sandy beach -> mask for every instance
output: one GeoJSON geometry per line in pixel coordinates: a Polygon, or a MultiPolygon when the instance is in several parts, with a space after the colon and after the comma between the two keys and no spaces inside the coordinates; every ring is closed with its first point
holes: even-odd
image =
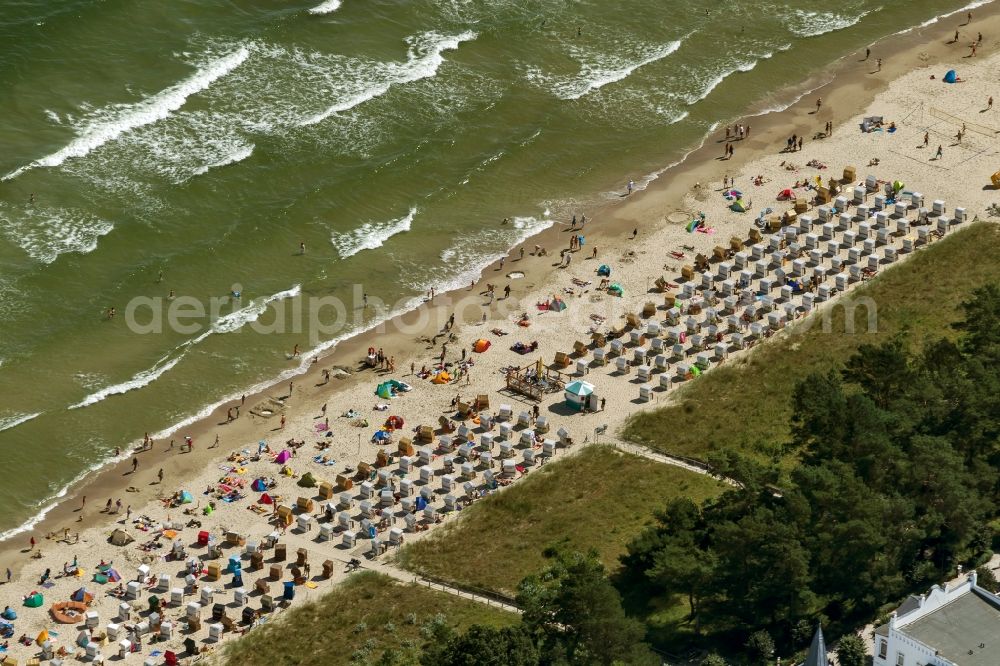
{"type": "MultiPolygon", "coordinates": [[[[551,457],[540,441],[525,445],[540,461],[568,455],[596,437],[612,437],[633,412],[664,405],[685,382],[676,376],[677,362],[641,381],[638,364],[595,364],[590,332],[607,333],[652,301],[658,309],[637,331],[671,316],[654,282],[662,276],[683,301],[685,286],[701,287],[700,276],[681,281],[682,269],[735,237],[746,240],[758,216],[780,216],[795,203],[777,200],[783,189],[811,202],[817,192],[800,184],[843,180],[845,166],[856,173],[843,187],[861,186],[870,174],[882,183],[902,180],[905,192],[922,192],[927,207],[944,200],[948,217],[963,206],[969,222],[997,201],[989,176],[997,170],[995,135],[1000,129],[1000,111],[988,105],[1000,73],[996,47],[1000,21],[995,9],[981,8],[972,27],[986,36],[973,58],[966,43],[948,44],[960,15],[872,46],[872,56],[850,55],[805,87],[833,78],[784,111],[735,121],[751,127],[749,138],[734,142],[735,157],[722,160],[725,132],[720,128],[678,168],[667,171],[643,189],[588,214],[585,228],[572,230],[567,219],[512,251],[504,263],[487,268],[477,283],[450,293],[336,347],[305,374],[244,399],[238,419],[227,421],[227,404],[207,418],[142,451],[113,468],[102,470],[72,492],[32,529],[0,545],[0,565],[11,570],[10,581],[0,586],[0,603],[18,612],[7,654],[22,661],[39,654],[38,645],[17,645],[16,636],[34,638],[47,629],[54,646],[75,654],[81,625],[53,623],[48,608],[84,586],[94,597],[95,635],[108,634],[108,622],[119,624],[117,637],[99,648],[106,657],[117,655],[126,625],[146,618],[151,593],[167,602],[173,588],[185,589],[186,559],[198,557],[198,594],[189,589],[161,615],[173,623],[172,636],[154,643],[150,633],[124,663],[143,663],[155,650],[184,652],[183,641],[190,635],[201,649],[218,645],[208,638],[211,608],[200,611],[201,630],[185,631],[186,606],[210,586],[238,625],[242,609],[229,573],[209,582],[201,571],[241,554],[250,608],[260,608],[261,587],[279,598],[282,582],[268,578],[275,550],[264,551],[264,567],[253,571],[244,545],[224,545],[229,532],[260,548],[276,528],[250,484],[256,478],[275,479],[266,492],[308,519],[308,530],[293,528],[279,535],[290,559],[277,564],[287,581],[298,549],[305,549],[310,568],[296,587],[295,605],[344,578],[344,562],[372,550],[368,537],[345,548],[342,533],[363,530],[361,478],[353,483],[350,508],[336,509],[332,525],[339,525],[341,510],[350,516],[350,529],[334,529],[330,540],[320,540],[324,499],[295,483],[304,472],[333,483],[338,475],[353,478],[361,462],[374,463],[380,447],[394,456],[388,467],[397,494],[403,478],[415,481],[414,495],[429,486],[433,514],[418,513],[418,530],[407,529],[401,499],[372,521],[386,547],[393,527],[402,531],[404,542],[420,537],[441,520],[456,520],[460,510],[446,510],[445,495],[454,495],[460,504],[492,491],[485,472],[495,472],[501,488],[522,473],[501,480],[501,462],[441,450],[440,416],[469,427],[478,443],[484,428],[457,418],[454,400],[488,396],[484,417],[509,404],[515,420],[536,403],[503,390],[506,367],[553,363],[557,353],[573,354],[577,340],[589,347],[562,369],[565,381],[586,380],[606,403],[597,413],[577,414],[565,406],[562,391],[545,394],[538,406],[549,427],[539,438],[557,440],[563,427],[573,445],[557,444],[551,457]],[[157,589],[160,574],[170,575],[166,586],[150,593],[144,580],[128,622],[117,622],[121,600],[108,594],[117,584],[91,581],[101,561],[113,564],[127,583],[145,563],[157,589]],[[437,429],[431,462],[400,474],[396,445],[421,424],[437,429]],[[459,380],[441,386],[410,372],[435,367],[444,344],[453,375],[465,360],[472,362],[459,380]],[[361,369],[368,347],[383,348],[396,369],[361,369]],[[389,443],[377,445],[370,440],[390,415],[404,421],[389,443]],[[378,383],[396,378],[413,388],[387,400],[373,394],[378,383]],[[222,559],[210,559],[196,540],[203,530],[222,546],[222,559]],[[601,264],[611,267],[610,281],[622,286],[621,298],[599,288],[601,264]],[[734,212],[724,192],[735,187],[751,207],[745,213],[734,212]],[[120,548],[107,541],[115,527],[125,529],[136,541],[120,548]],[[586,237],[564,268],[559,256],[577,233],[586,237]],[[187,557],[167,559],[174,542],[162,532],[170,524],[187,557]],[[455,489],[443,491],[446,458],[454,455],[455,489]],[[257,456],[263,440],[274,455],[288,448],[295,456],[279,464],[267,453],[257,456]],[[24,608],[22,598],[37,589],[45,598],[40,608],[24,608]],[[685,226],[701,212],[709,233],[688,232],[685,226]],[[861,132],[860,122],[871,115],[884,119],[877,131],[861,132]],[[804,137],[802,150],[779,152],[793,134],[804,137]],[[171,506],[171,498],[182,489],[191,492],[193,503],[171,506]],[[537,350],[524,356],[511,350],[513,344],[538,342],[537,350]],[[567,304],[562,312],[537,307],[556,296],[567,304]],[[954,68],[963,82],[946,85],[941,78],[954,68]],[[460,479],[464,460],[473,467],[475,478],[460,479]],[[298,497],[313,501],[311,510],[295,509],[298,497]],[[420,467],[433,470],[428,484],[420,484],[420,467]],[[662,373],[673,377],[669,391],[659,388],[662,373]],[[471,347],[482,338],[492,345],[478,354],[471,347]],[[332,576],[322,576],[323,561],[333,561],[332,576]],[[192,452],[181,452],[186,435],[195,442],[192,452]],[[652,386],[649,400],[639,397],[642,384],[652,386]],[[441,332],[452,313],[457,321],[449,332],[441,332]],[[80,564],[72,574],[61,575],[74,559],[80,564]],[[584,362],[586,375],[575,376],[577,360],[584,362]],[[231,489],[243,499],[221,500],[231,489]],[[817,137],[831,121],[833,135],[817,137]],[[489,284],[497,286],[495,300],[486,293],[489,284]],[[53,576],[43,585],[39,579],[47,569],[53,576]]],[[[808,312],[797,294],[796,313],[764,335],[742,330],[748,341],[735,344],[727,332],[724,362],[808,312]]],[[[884,244],[902,249],[905,237],[921,248],[914,206],[911,229],[884,244]]],[[[651,348],[647,339],[633,344],[625,333],[621,358],[634,359],[635,347],[651,348]]],[[[891,263],[879,247],[883,261],[872,271],[891,270],[891,263]]],[[[516,462],[531,471],[518,446],[516,462]]],[[[379,559],[391,560],[392,546],[379,559]]]]}

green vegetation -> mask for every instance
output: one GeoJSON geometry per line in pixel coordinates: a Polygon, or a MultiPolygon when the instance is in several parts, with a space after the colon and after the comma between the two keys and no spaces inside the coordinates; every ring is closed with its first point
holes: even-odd
{"type": "Polygon", "coordinates": [[[807,375],[792,390],[787,450],[799,451],[800,464],[789,472],[779,495],[772,487],[785,471],[732,453],[722,460],[723,472],[741,482],[718,498],[698,505],[689,499],[674,499],[657,517],[657,523],[631,543],[618,584],[636,610],[642,597],[653,613],[662,595],[680,595],[687,601],[687,624],[707,644],[766,660],[769,645],[783,655],[802,647],[818,620],[836,636],[873,617],[883,606],[953,575],[957,564],[976,567],[990,555],[1000,492],[1000,285],[987,285],[960,306],[963,317],[952,327],[961,335],[924,340],[918,347],[901,335],[877,345],[862,345],[838,370],[807,375]]]}
{"type": "Polygon", "coordinates": [[[867,332],[867,308],[860,306],[853,311],[854,335],[845,335],[845,308],[837,306],[831,311],[829,333],[824,332],[819,319],[810,327],[800,324],[787,330],[790,334],[767,342],[742,358],[722,365],[680,390],[676,405],[636,415],[624,430],[625,438],[666,452],[708,460],[711,451],[736,448],[760,461],[785,460],[793,453],[787,447],[794,386],[810,373],[825,373],[840,366],[863,344],[879,344],[907,331],[907,342],[918,347],[927,335],[940,336],[962,315],[957,305],[983,283],[1000,281],[1000,262],[996,259],[1000,243],[1000,229],[993,223],[976,223],[961,231],[956,231],[892,269],[885,271],[874,281],[852,292],[849,297],[856,303],[867,296],[877,304],[877,332],[867,332]]]}
{"type": "Polygon", "coordinates": [[[539,572],[546,564],[545,553],[554,546],[585,551],[595,549],[603,563],[614,569],[628,542],[651,520],[651,507],[661,506],[674,497],[689,497],[699,501],[718,495],[724,486],[712,478],[617,451],[609,447],[591,446],[578,454],[534,470],[517,485],[464,509],[462,518],[425,539],[404,547],[400,556],[402,564],[410,570],[457,584],[512,594],[523,577],[539,572]]]}
{"type": "Polygon", "coordinates": [[[418,664],[424,642],[445,632],[460,631],[474,625],[505,627],[518,625],[518,616],[472,601],[412,584],[401,584],[388,577],[370,572],[362,572],[354,575],[314,602],[292,608],[277,619],[254,630],[240,640],[227,646],[222,656],[224,663],[243,666],[300,666],[363,663],[418,664]]]}

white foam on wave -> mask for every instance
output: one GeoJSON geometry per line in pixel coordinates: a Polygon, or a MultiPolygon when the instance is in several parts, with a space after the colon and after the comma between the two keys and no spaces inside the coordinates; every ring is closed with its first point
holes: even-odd
{"type": "Polygon", "coordinates": [[[193,170],[193,175],[202,175],[213,169],[237,163],[250,157],[254,153],[255,145],[250,143],[235,146],[232,150],[215,161],[198,167],[193,170]]]}
{"type": "Polygon", "coordinates": [[[194,343],[200,342],[207,334],[216,333],[221,334],[235,332],[247,324],[257,321],[262,314],[267,310],[268,305],[274,302],[296,297],[301,294],[301,285],[294,285],[293,287],[253,301],[246,307],[220,317],[212,325],[210,330],[195,339],[194,343]]]}
{"type": "Polygon", "coordinates": [[[590,93],[600,89],[609,84],[623,80],[639,69],[655,62],[663,59],[676,52],[681,46],[684,40],[680,39],[655,48],[634,62],[624,64],[619,61],[591,63],[584,63],[578,76],[571,81],[561,85],[557,85],[555,93],[560,99],[571,100],[579,99],[590,93]]]}
{"type": "Polygon", "coordinates": [[[178,364],[183,357],[182,355],[171,358],[167,355],[156,362],[153,367],[135,374],[127,381],[104,388],[87,396],[80,402],[70,406],[69,409],[76,409],[85,407],[98,403],[111,396],[118,395],[147,386],[178,364]]]}
{"type": "Polygon", "coordinates": [[[118,456],[109,456],[92,463],[54,494],[38,502],[35,507],[43,507],[30,518],[17,527],[5,531],[0,533],[0,542],[8,540],[15,536],[32,530],[39,523],[59,504],[61,499],[67,495],[71,489],[81,482],[92,473],[97,471],[107,465],[116,463],[128,459],[131,455],[131,451],[125,450],[118,456]]]}
{"type": "Polygon", "coordinates": [[[109,397],[145,387],[155,381],[178,364],[183,359],[190,349],[213,334],[222,334],[235,332],[247,324],[255,321],[267,310],[267,306],[273,302],[298,296],[301,292],[300,284],[291,288],[254,301],[248,306],[219,317],[201,334],[179,345],[162,357],[150,368],[137,373],[127,381],[103,388],[86,396],[83,400],[69,407],[69,409],[83,408],[100,402],[109,397]]]}
{"type": "Polygon", "coordinates": [[[855,25],[868,15],[881,10],[880,6],[851,15],[848,15],[825,11],[814,11],[797,9],[793,11],[787,24],[788,29],[794,34],[800,37],[813,37],[841,30],[855,25]]]}
{"type": "Polygon", "coordinates": [[[411,207],[407,215],[400,218],[381,223],[365,223],[361,227],[350,232],[332,234],[331,241],[342,258],[348,258],[362,251],[379,248],[392,237],[401,233],[408,232],[418,211],[417,207],[411,207]]]}
{"type": "Polygon", "coordinates": [[[202,66],[188,78],[148,98],[132,104],[116,104],[96,112],[86,125],[78,130],[78,136],[68,144],[57,151],[21,167],[3,176],[2,180],[10,180],[32,168],[58,166],[68,159],[83,157],[93,150],[137,128],[160,121],[183,106],[189,97],[207,88],[219,79],[233,71],[250,56],[250,50],[245,44],[230,53],[213,59],[202,66]]]}
{"type": "Polygon", "coordinates": [[[432,287],[439,293],[466,287],[481,274],[484,269],[508,254],[508,248],[513,247],[552,226],[554,222],[547,213],[541,218],[530,216],[516,216],[512,218],[510,226],[506,228],[493,229],[462,235],[450,246],[441,251],[440,258],[445,263],[464,267],[461,271],[443,279],[438,276],[440,271],[434,270],[434,277],[423,281],[412,282],[409,286],[420,292],[425,292],[432,287]],[[505,248],[500,250],[483,250],[484,245],[505,248]]]}
{"type": "Polygon", "coordinates": [[[46,264],[52,264],[61,254],[70,253],[86,254],[95,250],[101,237],[111,232],[114,227],[112,223],[85,212],[73,209],[53,208],[35,205],[24,208],[0,207],[0,222],[4,222],[2,233],[34,259],[46,264]]]}
{"type": "Polygon", "coordinates": [[[327,0],[307,11],[311,14],[322,15],[332,13],[339,9],[342,3],[341,0],[327,0]]]}
{"type": "Polygon", "coordinates": [[[12,416],[0,418],[0,432],[11,429],[36,418],[41,415],[41,411],[36,413],[24,414],[15,414],[12,416]]]}
{"type": "Polygon", "coordinates": [[[963,13],[992,3],[995,0],[976,0],[958,9],[935,16],[914,27],[908,28],[896,34],[900,34],[918,28],[923,28],[936,23],[943,18],[949,17],[959,13],[963,13]]]}
{"type": "Polygon", "coordinates": [[[774,56],[774,52],[769,52],[756,57],[751,60],[743,60],[732,66],[728,67],[708,81],[701,91],[697,93],[689,95],[683,98],[685,103],[690,106],[695,104],[705,99],[721,84],[732,75],[752,71],[761,61],[769,59],[774,56]]]}
{"type": "Polygon", "coordinates": [[[458,48],[461,43],[476,39],[477,33],[470,31],[463,32],[457,35],[445,35],[432,31],[408,38],[409,47],[407,60],[403,63],[392,63],[385,65],[381,80],[374,81],[365,87],[334,103],[326,109],[303,120],[300,125],[306,126],[318,123],[336,114],[345,112],[386,93],[394,86],[410,83],[435,76],[444,61],[444,53],[458,48]]]}

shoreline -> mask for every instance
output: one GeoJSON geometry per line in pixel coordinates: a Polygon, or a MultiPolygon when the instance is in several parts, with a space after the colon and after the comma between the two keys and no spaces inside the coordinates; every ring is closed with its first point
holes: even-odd
{"type": "MultiPolygon", "coordinates": [[[[995,4],[972,4],[875,41],[871,48],[896,40],[881,56],[886,62],[878,75],[850,70],[858,53],[848,54],[829,64],[830,80],[815,85],[809,80],[786,89],[792,101],[779,110],[754,111],[752,105],[745,115],[730,122],[753,121],[753,138],[735,142],[737,156],[717,165],[720,140],[711,131],[676,163],[657,171],[646,186],[625,200],[606,200],[592,209],[586,233],[589,246],[604,246],[618,238],[627,227],[644,225],[683,209],[684,197],[696,183],[706,184],[717,181],[720,172],[738,173],[747,163],[773,152],[781,135],[791,132],[812,134],[809,126],[824,120],[853,117],[894,79],[916,67],[906,58],[927,51],[922,67],[954,56],[953,49],[942,41],[925,41],[928,34],[945,18],[976,8],[975,24],[986,25],[998,18],[995,4]],[[813,94],[824,96],[824,111],[813,119],[806,98],[813,94]]],[[[84,495],[102,500],[119,492],[131,453],[123,453],[119,460],[103,461],[96,469],[84,471],[28,521],[6,531],[0,549],[6,560],[18,549],[13,542],[19,536],[33,534],[39,539],[69,521],[76,532],[107,521],[103,515],[91,513],[78,522],[75,509],[84,495]]],[[[397,324],[417,317],[422,308],[419,302],[416,307],[392,316],[371,328],[324,343],[307,353],[321,355],[322,362],[288,369],[276,377],[260,382],[246,398],[250,405],[283,391],[285,381],[303,382],[318,379],[323,364],[354,367],[375,334],[380,337],[377,345],[396,350],[414,346],[398,329],[397,324]]],[[[164,442],[156,442],[154,460],[142,459],[136,479],[141,492],[130,498],[137,504],[153,499],[148,481],[161,463],[169,478],[199,470],[210,457],[207,445],[196,446],[194,454],[165,457],[164,442]]],[[[184,431],[198,442],[206,440],[224,417],[224,407],[239,397],[228,396],[154,435],[184,431]]],[[[448,309],[476,305],[478,289],[464,288],[438,295],[430,309],[441,319],[448,309]]],[[[569,223],[553,221],[552,225],[511,248],[508,257],[530,243],[557,248],[569,223]]],[[[556,270],[545,266],[525,272],[526,278],[512,282],[512,293],[529,291],[535,283],[545,282],[556,270]]],[[[224,439],[245,438],[256,424],[241,417],[236,428],[226,426],[224,439]]],[[[337,380],[330,385],[336,392],[372,376],[358,373],[347,380],[337,380]]],[[[475,287],[491,278],[493,261],[480,271],[475,287]]],[[[326,390],[309,387],[303,399],[314,398],[326,390]]],[[[519,270],[519,262],[511,259],[507,270],[519,270]]],[[[408,375],[401,362],[398,376],[408,375]]],[[[430,327],[424,332],[432,336],[436,331],[430,327]]]]}

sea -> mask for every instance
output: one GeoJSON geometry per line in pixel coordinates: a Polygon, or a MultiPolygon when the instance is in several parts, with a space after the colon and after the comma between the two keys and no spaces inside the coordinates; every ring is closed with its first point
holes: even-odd
{"type": "Polygon", "coordinates": [[[74,484],[149,433],[157,439],[183,436],[183,427],[213,406],[302,368],[312,357],[375,322],[359,308],[362,293],[394,313],[416,306],[429,290],[463,285],[507,249],[551,225],[618,198],[630,179],[641,189],[684,159],[714,128],[743,114],[780,110],[818,84],[828,63],[884,37],[986,4],[935,0],[728,0],[143,0],[5,0],[0,7],[0,462],[0,541],[24,532],[74,484]],[[319,326],[309,323],[310,301],[327,303],[319,326]]]}

